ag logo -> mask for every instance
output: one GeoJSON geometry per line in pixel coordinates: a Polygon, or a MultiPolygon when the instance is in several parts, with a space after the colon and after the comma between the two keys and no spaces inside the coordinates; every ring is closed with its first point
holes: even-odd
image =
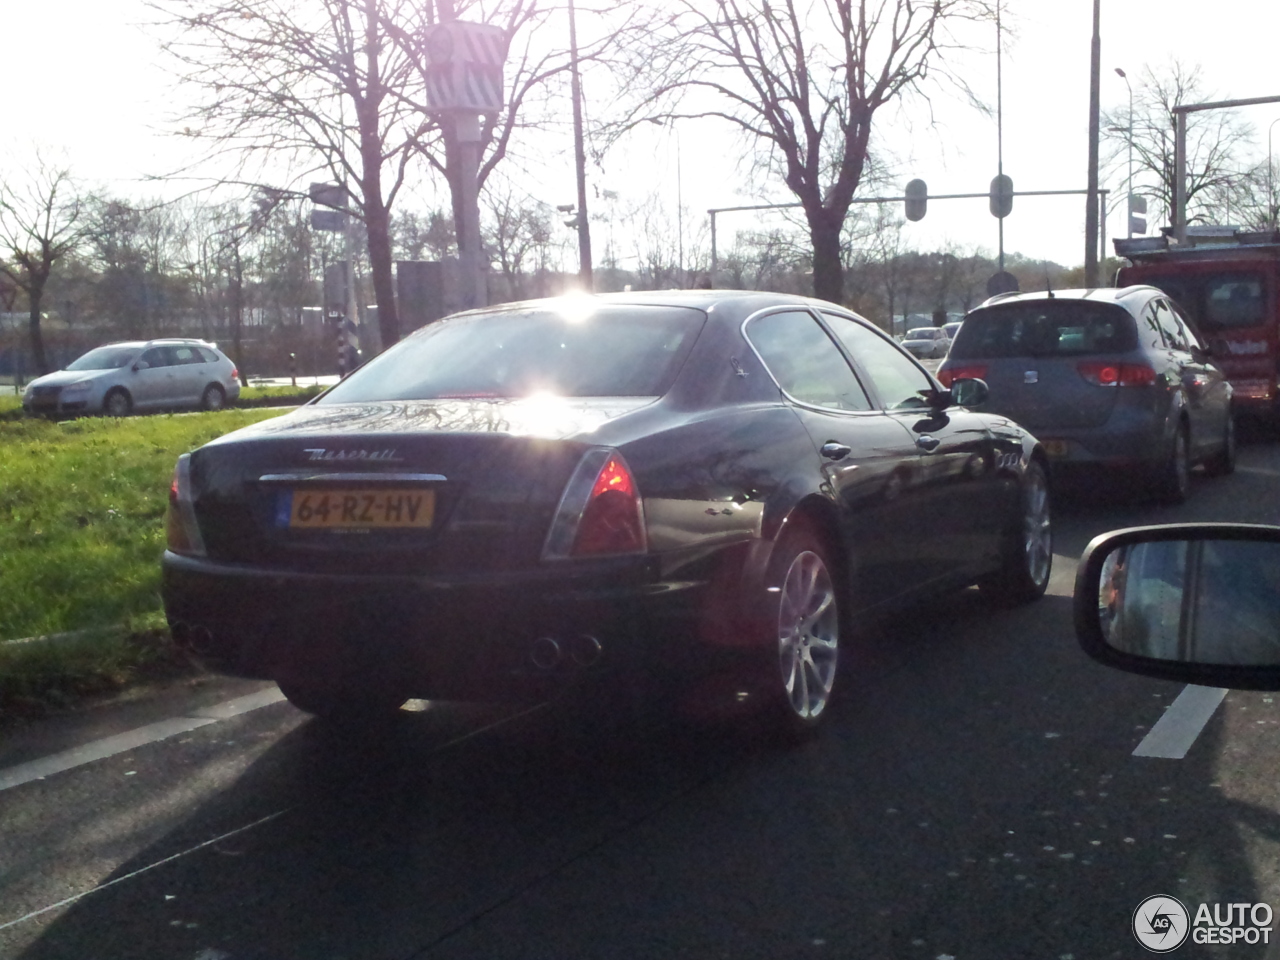
{"type": "Polygon", "coordinates": [[[1168,953],[1178,948],[1186,941],[1189,931],[1189,914],[1184,905],[1177,899],[1166,895],[1155,895],[1147,898],[1139,904],[1133,915],[1132,924],[1133,933],[1140,944],[1149,951],[1156,953],[1168,953]]]}

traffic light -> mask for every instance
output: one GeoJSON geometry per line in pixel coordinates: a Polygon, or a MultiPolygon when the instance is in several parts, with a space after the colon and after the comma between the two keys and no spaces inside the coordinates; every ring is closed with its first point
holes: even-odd
{"type": "Polygon", "coordinates": [[[996,217],[1002,219],[1011,213],[1014,194],[1013,183],[1010,177],[1000,173],[991,181],[989,206],[991,214],[996,217]]]}
{"type": "Polygon", "coordinates": [[[924,180],[917,178],[907,184],[905,190],[905,215],[907,220],[918,221],[925,217],[927,206],[927,186],[924,180]]]}

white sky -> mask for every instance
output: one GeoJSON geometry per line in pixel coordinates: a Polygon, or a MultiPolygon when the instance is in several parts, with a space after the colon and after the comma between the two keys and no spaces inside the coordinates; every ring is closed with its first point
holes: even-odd
{"type": "MultiPolygon", "coordinates": [[[[9,42],[0,65],[6,91],[0,175],[12,170],[14,158],[33,145],[62,150],[79,177],[124,195],[153,196],[161,191],[145,179],[181,165],[192,142],[164,133],[176,103],[172,84],[153,39],[139,26],[153,16],[141,0],[1,0],[0,19],[9,42]]],[[[1068,189],[1085,187],[1091,0],[1005,0],[1008,24],[1016,31],[1004,60],[1004,167],[1019,189],[1068,189]]],[[[1134,80],[1146,64],[1159,70],[1174,58],[1201,65],[1208,94],[1231,98],[1280,94],[1280,74],[1274,68],[1274,38],[1280,22],[1280,5],[1260,0],[1216,0],[1210,5],[1189,0],[1102,0],[1102,107],[1127,105],[1127,90],[1113,68],[1122,66],[1134,80]]],[[[901,180],[924,177],[932,194],[985,191],[996,170],[996,124],[950,97],[935,97],[933,127],[917,104],[910,117],[883,117],[877,132],[879,147],[900,158],[901,180]]],[[[705,224],[707,207],[790,200],[780,188],[748,183],[727,148],[729,132],[707,122],[684,123],[680,134],[687,245],[705,224]]],[[[1083,197],[1019,198],[1005,225],[1005,250],[1073,265],[1083,260],[1083,197]]],[[[628,148],[606,156],[604,175],[592,171],[599,184],[638,201],[656,191],[675,208],[675,148],[671,134],[653,127],[628,148]]],[[[983,200],[931,202],[926,220],[906,227],[906,242],[924,250],[948,242],[995,251],[996,225],[983,200]]],[[[971,85],[995,101],[995,63],[991,54],[971,56],[956,64],[971,85]]],[[[534,196],[553,204],[573,200],[572,171],[565,166],[557,176],[524,185],[534,196]]],[[[1265,155],[1267,126],[1280,115],[1280,105],[1250,108],[1245,114],[1257,129],[1257,156],[1265,155]]],[[[752,214],[750,221],[722,221],[723,232],[766,222],[752,214]]],[[[1123,224],[1118,210],[1107,225],[1110,238],[1123,224]]],[[[1122,172],[1103,185],[1123,190],[1122,172]]],[[[605,237],[597,236],[594,246],[602,252],[605,237]]]]}

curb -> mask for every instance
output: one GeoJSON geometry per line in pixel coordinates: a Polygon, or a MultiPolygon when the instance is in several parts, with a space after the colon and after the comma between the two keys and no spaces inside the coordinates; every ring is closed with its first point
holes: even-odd
{"type": "Polygon", "coordinates": [[[88,628],[72,631],[33,636],[29,637],[0,641],[0,650],[21,645],[36,644],[53,644],[97,637],[106,638],[126,635],[128,631],[126,627],[119,625],[109,627],[88,628]]]}

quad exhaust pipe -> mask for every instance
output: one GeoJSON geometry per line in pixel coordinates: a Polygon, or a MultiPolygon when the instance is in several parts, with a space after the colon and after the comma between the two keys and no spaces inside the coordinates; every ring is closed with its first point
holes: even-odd
{"type": "Polygon", "coordinates": [[[592,635],[582,634],[573,637],[566,642],[547,636],[539,637],[531,643],[529,654],[530,661],[538,670],[551,671],[561,664],[567,658],[577,668],[588,668],[598,661],[603,651],[600,641],[592,635]]]}

